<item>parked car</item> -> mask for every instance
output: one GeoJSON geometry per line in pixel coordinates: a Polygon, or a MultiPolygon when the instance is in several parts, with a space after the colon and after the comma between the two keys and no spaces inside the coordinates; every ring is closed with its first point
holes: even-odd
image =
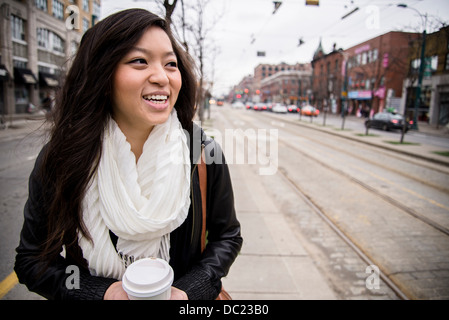
{"type": "Polygon", "coordinates": [[[314,107],[310,105],[307,105],[301,108],[301,115],[309,116],[313,116],[317,117],[319,114],[319,110],[314,107]]]}
{"type": "Polygon", "coordinates": [[[266,111],[267,109],[267,105],[264,103],[256,103],[253,108],[254,110],[259,111],[266,111]]]}
{"type": "Polygon", "coordinates": [[[252,103],[254,102],[248,101],[245,106],[246,106],[246,109],[251,110],[249,109],[253,109],[254,104],[252,103]]]}
{"type": "Polygon", "coordinates": [[[272,112],[279,113],[287,113],[288,111],[287,107],[286,106],[279,103],[275,103],[277,104],[274,104],[272,108],[272,112]]]}
{"type": "MultiPolygon", "coordinates": [[[[382,112],[374,115],[374,117],[365,121],[365,126],[369,128],[378,128],[387,131],[394,129],[402,129],[404,124],[404,119],[402,115],[391,113],[386,112],[382,112]]],[[[407,132],[410,128],[414,121],[409,121],[406,125],[405,131],[407,132]]]]}
{"type": "Polygon", "coordinates": [[[233,103],[232,104],[232,108],[237,109],[244,109],[245,107],[245,106],[241,101],[237,101],[233,103]]]}
{"type": "Polygon", "coordinates": [[[296,113],[300,112],[301,109],[299,109],[301,108],[295,105],[288,105],[287,108],[289,113],[296,113]]]}

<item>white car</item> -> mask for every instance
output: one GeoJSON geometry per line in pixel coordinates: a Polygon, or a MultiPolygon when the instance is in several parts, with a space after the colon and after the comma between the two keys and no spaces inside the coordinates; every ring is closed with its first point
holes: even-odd
{"type": "Polygon", "coordinates": [[[245,106],[242,102],[238,101],[237,101],[232,104],[232,108],[237,109],[244,109],[245,107],[245,106]]]}
{"type": "Polygon", "coordinates": [[[286,106],[279,103],[276,103],[272,108],[272,112],[279,113],[287,113],[288,111],[288,110],[286,106]]]}

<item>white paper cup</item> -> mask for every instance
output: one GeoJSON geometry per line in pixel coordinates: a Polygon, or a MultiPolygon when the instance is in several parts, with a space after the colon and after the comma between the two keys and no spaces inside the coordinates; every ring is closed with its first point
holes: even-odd
{"type": "Polygon", "coordinates": [[[128,267],[122,279],[122,284],[123,288],[127,293],[130,300],[169,300],[171,295],[171,286],[173,282],[174,274],[172,268],[165,260],[157,258],[144,258],[136,261],[130,265],[128,267]]]}

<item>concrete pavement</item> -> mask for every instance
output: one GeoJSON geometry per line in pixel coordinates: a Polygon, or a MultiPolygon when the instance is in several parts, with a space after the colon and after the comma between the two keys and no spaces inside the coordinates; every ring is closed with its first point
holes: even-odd
{"type": "Polygon", "coordinates": [[[231,175],[233,183],[237,214],[242,226],[242,235],[244,239],[244,244],[241,252],[227,277],[223,279],[223,285],[234,299],[274,300],[283,299],[289,300],[298,299],[337,299],[335,294],[319,271],[312,258],[306,251],[287,222],[281,208],[269,197],[265,196],[267,192],[261,182],[256,167],[247,165],[230,165],[231,175]]]}

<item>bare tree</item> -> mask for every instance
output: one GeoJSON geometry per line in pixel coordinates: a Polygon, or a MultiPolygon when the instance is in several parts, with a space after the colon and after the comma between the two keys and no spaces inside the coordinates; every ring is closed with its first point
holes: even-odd
{"type": "Polygon", "coordinates": [[[170,4],[170,0],[164,0],[163,7],[164,5],[165,11],[165,18],[168,25],[171,25],[172,21],[172,18],[171,18],[176,6],[178,0],[173,0],[171,1],[172,3],[170,4]]]}

